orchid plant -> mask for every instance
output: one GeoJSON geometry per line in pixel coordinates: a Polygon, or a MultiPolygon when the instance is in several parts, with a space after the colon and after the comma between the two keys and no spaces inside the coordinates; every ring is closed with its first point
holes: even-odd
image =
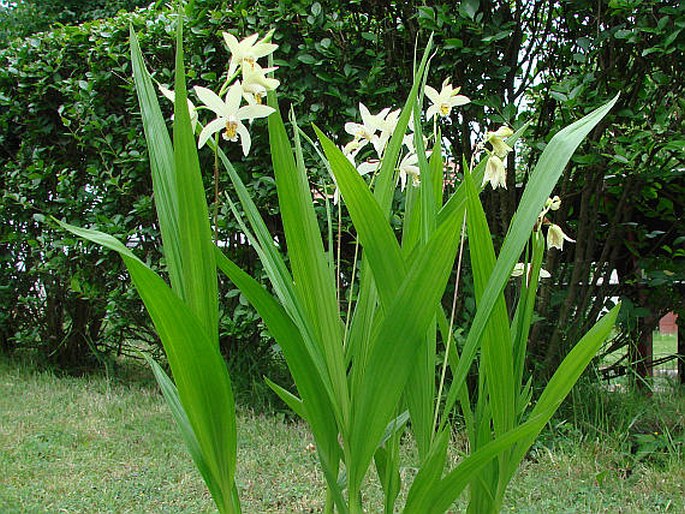
{"type": "Polygon", "coordinates": [[[282,350],[297,387],[297,396],[269,380],[269,385],[310,426],[326,484],[326,512],[363,513],[362,485],[374,465],[385,495],[383,512],[396,512],[399,490],[406,490],[403,513],[442,513],[468,488],[470,513],[498,512],[508,483],[533,441],[573,386],[612,328],[619,307],[608,312],[577,344],[536,399],[525,373],[526,348],[545,251],[542,227],[547,225],[547,246],[559,248],[570,239],[545,217],[561,200],[549,197],[568,160],[585,136],[610,111],[615,99],[553,136],[531,176],[498,256],[495,252],[479,194],[486,185],[507,187],[504,162],[522,132],[503,127],[487,133],[476,150],[482,159],[460,169],[463,179],[447,198],[443,189],[447,164],[438,125],[452,110],[469,102],[446,78],[440,92],[424,84],[429,76],[430,39],[404,107],[372,113],[360,103],[361,122],[348,122],[344,129],[353,139],[341,148],[315,126],[315,145],[352,220],[359,243],[359,272],[341,287],[329,237],[327,249],[314,208],[310,180],[304,163],[300,129],[294,120],[292,141],[279,111],[272,68],[262,68],[256,61],[277,50],[270,33],[260,40],[257,33],[241,41],[229,33],[223,34],[230,53],[226,81],[217,93],[201,85],[192,88],[201,104],[197,109],[188,99],[182,47],[182,27],[178,24],[175,90],[161,89],[174,102],[173,143],[133,31],[131,37],[133,69],[149,151],[157,209],[170,281],[169,285],[126,247],[106,234],[61,223],[72,232],[120,253],[159,333],[174,378],[173,382],[153,360],[149,360],[192,455],[221,513],[241,512],[236,484],[236,419],[230,380],[218,348],[217,269],[226,275],[255,307],[282,350]],[[226,201],[263,264],[271,286],[272,295],[213,244],[197,153],[209,146],[235,186],[226,201]],[[252,147],[248,124],[266,117],[273,166],[289,260],[280,254],[261,216],[221,146],[239,141],[246,156],[252,147]],[[478,308],[463,346],[455,345],[454,309],[447,313],[441,304],[456,259],[459,271],[467,238],[478,308]],[[470,449],[450,470],[447,455],[455,412],[463,418],[470,449]],[[409,429],[419,449],[412,482],[403,484],[400,469],[400,439],[409,429]],[[390,223],[397,184],[405,196],[400,237],[390,223]],[[510,311],[502,293],[513,275],[526,275],[517,285],[518,299],[510,311]],[[347,309],[340,309],[338,287],[356,288],[347,309]],[[477,390],[466,388],[466,376],[475,365],[479,369],[477,390]],[[201,126],[202,110],[210,110],[216,117],[201,126]],[[439,352],[444,354],[437,387],[435,380],[439,352]],[[432,123],[434,132],[426,139],[422,126],[432,123]],[[424,95],[432,104],[422,113],[424,95]]]}

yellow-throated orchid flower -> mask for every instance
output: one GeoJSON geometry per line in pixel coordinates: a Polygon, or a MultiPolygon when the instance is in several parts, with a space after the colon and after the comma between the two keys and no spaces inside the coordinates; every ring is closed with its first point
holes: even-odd
{"type": "Polygon", "coordinates": [[[424,90],[425,94],[432,103],[426,113],[426,117],[430,120],[436,116],[447,117],[453,108],[467,104],[471,101],[468,97],[458,94],[461,88],[459,87],[455,88],[450,84],[449,79],[445,79],[442,84],[441,91],[439,92],[431,86],[426,85],[424,90]]]}
{"type": "Polygon", "coordinates": [[[243,80],[242,84],[243,90],[243,96],[249,104],[262,104],[265,97],[268,91],[274,90],[280,85],[280,81],[274,78],[268,77],[265,75],[274,71],[279,67],[262,68],[257,62],[252,66],[243,67],[243,80]]]}
{"type": "Polygon", "coordinates": [[[378,137],[376,133],[380,128],[383,122],[391,109],[386,108],[376,115],[372,115],[363,103],[359,103],[359,109],[362,120],[362,123],[350,122],[345,123],[344,128],[346,132],[354,137],[355,141],[359,143],[358,150],[368,143],[372,143],[376,148],[378,137]]]}
{"type": "Polygon", "coordinates": [[[254,34],[240,41],[234,35],[224,31],[223,36],[225,41],[231,54],[231,59],[229,63],[228,76],[232,77],[240,66],[248,65],[252,68],[255,64],[257,59],[268,55],[272,53],[277,49],[278,45],[269,42],[273,33],[273,29],[265,37],[258,41],[259,34],[254,34]]]}
{"type": "Polygon", "coordinates": [[[222,137],[226,140],[234,142],[240,140],[244,155],[248,154],[251,143],[250,134],[242,121],[265,117],[274,112],[273,108],[263,105],[248,105],[240,108],[243,92],[240,82],[236,82],[229,89],[224,100],[207,88],[196,86],[194,90],[200,100],[217,115],[216,119],[207,124],[200,133],[198,144],[198,149],[203,146],[211,135],[222,130],[222,137]]]}
{"type": "Polygon", "coordinates": [[[504,139],[511,136],[514,132],[510,127],[502,126],[495,131],[489,131],[486,133],[485,142],[489,142],[492,146],[492,152],[501,159],[504,159],[511,150],[512,152],[512,148],[504,142],[504,139]]]}
{"type": "Polygon", "coordinates": [[[415,153],[408,153],[403,158],[398,166],[400,185],[402,191],[406,188],[407,180],[410,176],[412,182],[412,186],[417,187],[420,185],[420,170],[418,166],[418,155],[415,153]]]}

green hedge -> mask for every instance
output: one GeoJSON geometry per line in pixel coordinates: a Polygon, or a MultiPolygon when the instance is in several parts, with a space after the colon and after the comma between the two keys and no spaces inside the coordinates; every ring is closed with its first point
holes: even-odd
{"type": "MultiPolygon", "coordinates": [[[[57,26],[48,31],[13,40],[0,54],[0,153],[2,204],[0,208],[0,299],[6,307],[0,314],[0,340],[4,349],[36,348],[60,365],[88,364],[89,359],[132,351],[133,346],[156,344],[148,321],[117,257],[69,237],[51,224],[52,216],[83,226],[93,226],[129,243],[138,256],[151,263],[161,263],[145,145],[131,81],[128,44],[129,24],[140,34],[141,45],[157,81],[170,85],[176,13],[154,4],[147,8],[73,26],[57,26]]],[[[187,4],[186,54],[191,85],[219,86],[229,57],[219,34],[229,29],[239,37],[276,27],[278,78],[283,82],[279,92],[285,113],[292,105],[303,128],[314,122],[326,132],[347,141],[342,124],[356,117],[360,98],[373,111],[389,105],[399,106],[411,83],[414,39],[436,29],[440,53],[433,60],[435,86],[448,76],[475,100],[464,116],[486,124],[506,122],[513,113],[501,108],[507,70],[490,64],[506,45],[513,21],[493,11],[484,15],[450,3],[430,8],[402,2],[380,2],[369,7],[354,1],[246,2],[221,0],[197,0],[187,4]]],[[[225,147],[276,237],[281,231],[264,130],[255,124],[253,152],[244,159],[237,145],[225,147]]],[[[270,355],[270,342],[255,314],[229,284],[222,284],[223,306],[222,347],[229,356],[240,347],[252,355],[270,355]]],[[[259,274],[257,261],[223,206],[219,238],[232,249],[232,257],[250,272],[259,274]]],[[[458,163],[470,147],[467,122],[455,117],[443,132],[454,142],[453,154],[458,163]]],[[[212,157],[203,154],[208,197],[212,198],[212,157]]],[[[320,183],[314,157],[308,157],[314,184],[320,183]]],[[[221,176],[219,190],[226,191],[229,182],[221,176]]],[[[354,254],[351,242],[344,251],[354,254]]]]}

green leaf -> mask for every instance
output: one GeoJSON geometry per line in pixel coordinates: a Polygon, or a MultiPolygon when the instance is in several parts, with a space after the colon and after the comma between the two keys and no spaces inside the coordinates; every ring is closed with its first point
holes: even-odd
{"type": "Polygon", "coordinates": [[[298,398],[283,387],[271,381],[268,377],[264,377],[264,379],[267,384],[283,401],[292,411],[306,421],[307,419],[306,414],[302,400],[298,398]]]}
{"type": "MultiPolygon", "coordinates": [[[[516,405],[515,395],[518,388],[513,379],[513,355],[508,313],[503,293],[501,290],[485,328],[481,348],[481,363],[480,374],[484,375],[488,393],[487,401],[491,402],[495,432],[501,434],[511,429],[514,424],[516,405]]],[[[484,211],[471,175],[467,172],[464,177],[468,199],[468,213],[467,218],[469,247],[477,304],[479,304],[495,265],[496,259],[492,238],[484,211]]],[[[479,402],[485,400],[479,395],[479,402]]]]}
{"type": "Polygon", "coordinates": [[[218,288],[211,230],[205,192],[201,175],[195,137],[191,125],[187,102],[182,43],[182,25],[180,21],[178,27],[176,60],[174,122],[174,153],[178,207],[177,215],[181,256],[180,268],[184,294],[182,298],[201,321],[218,348],[218,288]]]}
{"type": "Polygon", "coordinates": [[[348,474],[349,484],[360,484],[380,438],[397,405],[417,356],[429,324],[434,319],[435,311],[444,292],[455,255],[461,223],[457,221],[438,228],[425,246],[421,248],[394,299],[388,308],[387,313],[374,329],[370,346],[366,372],[352,392],[354,400],[350,441],[350,448],[354,455],[348,474]]]}
{"type": "MultiPolygon", "coordinates": [[[[278,110],[268,118],[271,152],[283,224],[297,296],[307,317],[306,326],[311,332],[311,339],[318,343],[326,364],[327,372],[334,391],[334,411],[340,426],[345,426],[349,413],[349,393],[347,389],[346,366],[341,342],[343,336],[335,291],[335,281],[325,253],[311,195],[311,190],[304,167],[298,166],[294,159],[284,124],[278,110]]],[[[278,108],[274,94],[270,93],[269,102],[272,107],[278,108]]]]}
{"type": "Polygon", "coordinates": [[[142,116],[144,133],[148,146],[155,203],[170,280],[173,288],[181,298],[185,297],[182,278],[180,233],[177,220],[178,206],[174,153],[168,130],[157,99],[157,91],[145,66],[136,35],[131,26],[130,33],[131,55],[134,81],[142,116]]]}
{"type": "Polygon", "coordinates": [[[564,359],[548,383],[532,411],[530,416],[532,419],[539,418],[539,424],[536,432],[531,434],[526,438],[518,442],[512,455],[509,477],[513,476],[514,472],[539,433],[550,418],[559,407],[588,365],[595,356],[614,328],[621,306],[620,302],[606,314],[585,334],[564,359]]]}
{"type": "MultiPolygon", "coordinates": [[[[539,214],[573,153],[587,135],[606,115],[618,100],[618,94],[614,99],[562,130],[554,136],[545,149],[532,173],[506,236],[498,259],[490,277],[463,348],[458,368],[453,371],[453,381],[448,394],[445,413],[449,411],[457,401],[459,390],[462,386],[478,350],[483,332],[498,299],[510,277],[512,269],[518,260],[539,214]]],[[[438,215],[438,223],[442,223],[459,204],[459,190],[438,215]]],[[[475,181],[479,180],[479,175],[474,173],[475,181]]],[[[443,418],[443,426],[447,419],[443,418]]]]}
{"type": "Polygon", "coordinates": [[[344,501],[337,484],[340,449],[338,442],[338,431],[333,410],[335,403],[334,391],[325,370],[325,363],[316,361],[317,349],[302,336],[297,327],[279,303],[255,280],[224,255],[220,249],[215,247],[216,257],[218,266],[241,291],[256,309],[283,352],[302,399],[300,405],[299,401],[289,395],[282,396],[282,391],[275,389],[278,394],[311,425],[328,485],[335,497],[338,508],[344,508],[344,501]]]}
{"type": "MultiPolygon", "coordinates": [[[[148,311],[163,344],[178,390],[178,396],[189,421],[208,470],[206,483],[220,512],[236,513],[233,494],[236,459],[236,433],[234,401],[230,380],[226,366],[218,348],[200,321],[185,303],[169,288],[167,284],[120,242],[108,235],[92,230],[75,227],[58,221],[61,226],[78,236],[118,252],[124,261],[135,285],[148,311]]],[[[191,453],[198,450],[193,447],[191,453]]]]}
{"type": "Polygon", "coordinates": [[[205,459],[187,415],[181,403],[176,386],[156,361],[150,356],[143,353],[142,355],[152,370],[164,397],[179,428],[184,441],[195,464],[206,482],[208,483],[213,480],[210,469],[205,459]]]}

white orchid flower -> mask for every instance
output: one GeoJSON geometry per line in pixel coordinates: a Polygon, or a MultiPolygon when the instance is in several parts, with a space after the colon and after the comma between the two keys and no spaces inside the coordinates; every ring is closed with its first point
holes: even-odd
{"type": "Polygon", "coordinates": [[[453,108],[470,103],[470,98],[458,94],[461,88],[457,87],[455,90],[448,80],[450,79],[445,79],[442,84],[441,91],[438,93],[436,89],[428,85],[425,86],[424,93],[432,103],[426,113],[426,117],[430,120],[436,116],[447,117],[453,108]]]}
{"type": "Polygon", "coordinates": [[[409,153],[403,157],[398,167],[401,190],[404,191],[408,177],[411,177],[412,186],[417,187],[420,185],[420,170],[418,166],[418,155],[415,153],[409,153]]]}
{"type": "Polygon", "coordinates": [[[240,81],[230,87],[224,100],[207,88],[196,86],[194,90],[200,100],[217,115],[217,118],[206,125],[200,134],[197,148],[203,147],[209,137],[215,133],[223,130],[222,137],[226,140],[236,142],[239,138],[245,157],[248,153],[251,145],[250,134],[242,121],[265,117],[276,111],[272,108],[264,105],[251,105],[240,107],[243,91],[240,81]]]}
{"type": "Polygon", "coordinates": [[[555,211],[559,209],[561,204],[561,200],[559,196],[557,195],[552,198],[548,198],[548,199],[545,204],[545,208],[550,210],[555,211]]]}
{"type": "MultiPolygon", "coordinates": [[[[525,269],[526,281],[527,284],[529,280],[531,273],[531,264],[519,262],[515,265],[513,270],[511,274],[512,277],[518,277],[523,275],[525,269]]],[[[551,274],[545,269],[541,268],[539,274],[539,279],[544,279],[551,278],[551,274]]]]}
{"type": "Polygon", "coordinates": [[[506,170],[504,162],[494,153],[489,155],[483,178],[483,186],[489,182],[494,190],[495,189],[500,186],[507,189],[506,182],[506,170]]]}
{"type": "Polygon", "coordinates": [[[279,67],[262,68],[257,62],[253,66],[243,67],[243,80],[242,84],[243,90],[243,96],[249,104],[262,104],[267,92],[274,90],[280,85],[280,81],[274,78],[267,77],[266,74],[275,71],[279,67]]]}
{"type": "Polygon", "coordinates": [[[355,141],[359,143],[358,149],[360,149],[368,143],[372,143],[376,149],[379,137],[376,133],[382,126],[390,110],[389,108],[385,108],[376,115],[372,115],[366,106],[360,102],[359,107],[360,114],[362,119],[362,123],[351,122],[347,122],[344,127],[345,131],[354,137],[355,141]]]}
{"type": "MultiPolygon", "coordinates": [[[[198,115],[196,107],[190,99],[187,99],[187,103],[191,124],[192,129],[194,134],[198,119],[198,115]]],[[[159,83],[158,87],[161,93],[168,99],[173,103],[175,102],[175,92],[171,90],[160,84],[159,83]]]]}
{"type": "Polygon", "coordinates": [[[396,127],[401,113],[400,109],[390,112],[383,118],[378,120],[378,128],[380,133],[376,139],[372,143],[379,157],[383,154],[384,150],[396,127]]]}
{"type": "Polygon", "coordinates": [[[225,41],[231,54],[231,58],[229,65],[228,76],[232,77],[239,67],[254,67],[257,59],[268,55],[274,52],[279,46],[269,42],[273,33],[273,29],[265,37],[258,41],[259,34],[254,34],[240,41],[234,35],[224,31],[223,36],[225,41]]]}
{"type": "Polygon", "coordinates": [[[560,226],[552,223],[548,228],[547,235],[546,239],[548,248],[556,248],[563,252],[563,247],[564,241],[575,243],[575,241],[566,235],[563,231],[560,226]]]}
{"type": "Polygon", "coordinates": [[[502,126],[495,131],[489,131],[486,133],[485,142],[489,142],[492,146],[492,152],[501,159],[504,159],[511,150],[513,149],[505,143],[504,139],[511,136],[514,132],[510,127],[502,126]]]}

